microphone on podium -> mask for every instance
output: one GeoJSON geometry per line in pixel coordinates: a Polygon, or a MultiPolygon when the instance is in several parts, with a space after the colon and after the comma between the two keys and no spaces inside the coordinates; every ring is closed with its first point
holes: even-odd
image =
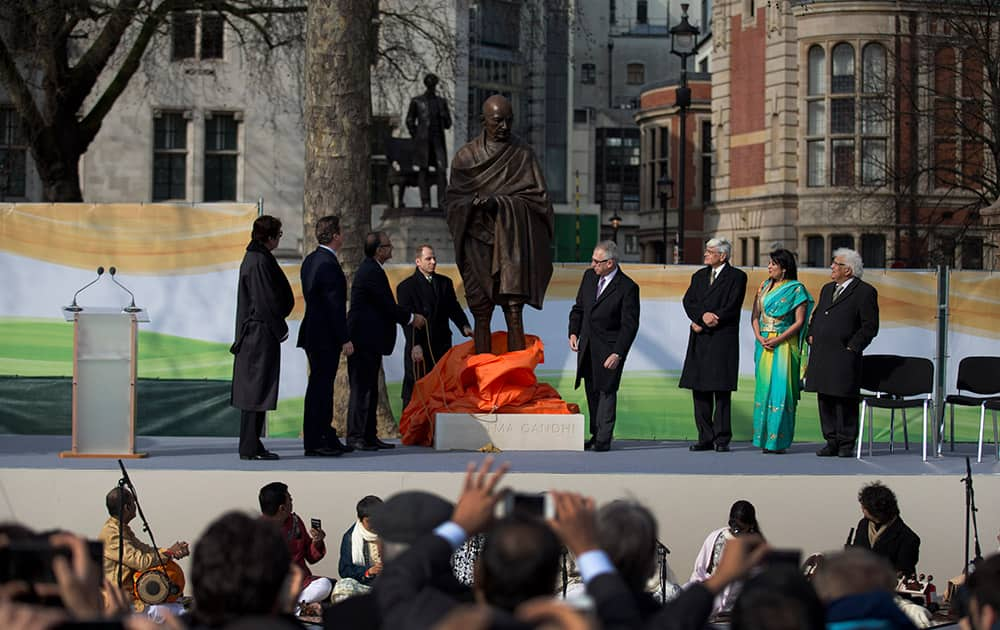
{"type": "Polygon", "coordinates": [[[70,306],[65,307],[65,310],[69,312],[79,312],[83,310],[83,308],[77,304],[77,298],[80,293],[97,282],[103,274],[105,270],[103,266],[98,266],[96,270],[97,276],[95,279],[86,284],[75,292],[70,306]]]}
{"type": "Polygon", "coordinates": [[[112,281],[130,295],[131,300],[130,304],[122,309],[124,313],[134,313],[139,312],[143,310],[135,305],[135,298],[133,292],[115,279],[117,271],[116,267],[112,266],[109,271],[112,281]]]}

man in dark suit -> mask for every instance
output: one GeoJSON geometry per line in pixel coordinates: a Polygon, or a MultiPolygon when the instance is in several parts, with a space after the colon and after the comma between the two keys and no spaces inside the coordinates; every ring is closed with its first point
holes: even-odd
{"type": "Polygon", "coordinates": [[[806,389],[817,393],[820,421],[826,444],[816,455],[852,457],[858,433],[859,415],[859,401],[862,354],[878,333],[879,319],[877,292],[873,286],[861,280],[863,269],[861,256],[854,250],[843,248],[835,250],[831,270],[831,281],[822,288],[808,331],[808,341],[811,347],[806,379],[806,389]]]}
{"type": "Polygon", "coordinates": [[[619,387],[625,359],[638,331],[640,306],[638,285],[619,268],[617,258],[617,245],[612,241],[602,241],[593,250],[591,269],[585,272],[569,317],[569,342],[571,350],[578,353],[578,361],[575,388],[584,380],[589,413],[590,437],[585,444],[586,450],[609,451],[616,419],[617,391],[619,387]]]}
{"type": "Polygon", "coordinates": [[[421,331],[415,331],[411,325],[404,326],[405,343],[402,399],[404,408],[409,404],[414,384],[418,377],[430,371],[436,363],[452,346],[452,334],[449,324],[449,320],[455,323],[465,337],[471,337],[473,332],[468,319],[457,299],[452,281],[449,277],[435,274],[437,261],[434,250],[429,244],[419,246],[415,272],[398,284],[396,292],[399,305],[409,311],[422,314],[429,324],[421,331]]]}
{"type": "Polygon", "coordinates": [[[301,285],[306,304],[305,312],[299,331],[297,346],[305,350],[309,364],[309,375],[304,404],[303,431],[304,455],[309,456],[338,456],[351,449],[340,442],[335,429],[331,425],[333,410],[333,389],[341,355],[351,356],[354,347],[348,337],[346,313],[346,279],[336,253],[343,243],[338,216],[324,216],[317,221],[315,228],[318,247],[304,259],[301,268],[301,285]]]}
{"type": "Polygon", "coordinates": [[[365,256],[355,274],[351,290],[351,305],[347,320],[349,336],[354,346],[354,353],[347,358],[350,387],[348,418],[348,445],[358,450],[370,451],[394,448],[394,445],[379,440],[376,435],[376,417],[378,402],[378,377],[383,355],[390,355],[395,347],[396,325],[412,324],[419,331],[427,322],[420,313],[413,313],[397,305],[382,265],[391,257],[392,245],[386,232],[371,232],[366,237],[364,249],[365,256]]]}
{"type": "Polygon", "coordinates": [[[707,242],[703,260],[706,266],[693,274],[691,283],[683,298],[683,306],[691,323],[687,351],[679,386],[692,390],[698,441],[689,447],[691,451],[706,451],[714,448],[718,452],[728,452],[731,438],[731,393],[737,389],[739,364],[739,324],[747,283],[746,273],[730,265],[731,245],[727,239],[712,239],[707,242]]]}
{"type": "Polygon", "coordinates": [[[254,221],[251,240],[239,270],[235,340],[230,349],[235,356],[231,392],[231,406],[241,409],[239,448],[240,458],[246,460],[278,460],[279,456],[265,448],[260,440],[265,420],[265,412],[276,408],[280,367],[280,345],[288,336],[288,327],[285,319],[294,308],[294,297],[289,283],[272,252],[279,243],[282,233],[280,219],[264,214],[254,221]]]}

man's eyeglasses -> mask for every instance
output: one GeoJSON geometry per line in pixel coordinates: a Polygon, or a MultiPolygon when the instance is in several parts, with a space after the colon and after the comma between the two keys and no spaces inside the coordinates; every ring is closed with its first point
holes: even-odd
{"type": "Polygon", "coordinates": [[[392,244],[390,243],[379,244],[379,248],[392,248],[392,244]]]}
{"type": "Polygon", "coordinates": [[[599,265],[608,262],[613,259],[602,259],[600,260],[592,258],[591,263],[593,265],[599,265]]]}
{"type": "Polygon", "coordinates": [[[835,259],[833,262],[832,260],[832,264],[840,267],[844,267],[849,266],[845,263],[836,261],[835,259]]]}

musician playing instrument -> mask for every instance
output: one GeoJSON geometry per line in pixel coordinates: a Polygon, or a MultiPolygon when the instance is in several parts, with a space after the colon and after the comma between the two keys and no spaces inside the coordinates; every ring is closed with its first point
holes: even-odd
{"type": "MultiPolygon", "coordinates": [[[[106,505],[109,515],[98,537],[104,546],[103,573],[107,580],[128,592],[130,598],[135,598],[139,609],[144,608],[145,604],[138,601],[134,588],[134,583],[136,575],[164,563],[183,558],[189,554],[189,546],[187,542],[179,541],[167,548],[160,549],[158,554],[155,548],[139,540],[128,524],[137,516],[137,509],[135,499],[129,490],[115,487],[106,495],[106,505]],[[121,518],[122,563],[121,568],[121,580],[119,584],[119,518],[121,518]]],[[[171,572],[180,571],[176,564],[171,572]]],[[[183,578],[181,578],[181,590],[183,587],[183,578]]]]}

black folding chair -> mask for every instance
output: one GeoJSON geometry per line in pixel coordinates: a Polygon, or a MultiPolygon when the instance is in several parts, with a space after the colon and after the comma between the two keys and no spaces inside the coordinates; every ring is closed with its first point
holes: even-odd
{"type": "Polygon", "coordinates": [[[862,361],[861,388],[871,393],[862,395],[857,459],[861,459],[865,422],[867,416],[869,456],[873,454],[873,408],[890,409],[889,453],[894,451],[895,410],[901,409],[905,449],[909,450],[906,409],[923,408],[923,442],[922,460],[927,461],[927,425],[933,390],[933,363],[925,358],[890,355],[864,355],[862,361]]]}
{"type": "MultiPolygon", "coordinates": [[[[980,356],[964,357],[959,364],[957,380],[958,393],[947,395],[943,403],[950,408],[950,449],[954,452],[955,444],[954,438],[955,428],[955,406],[980,407],[980,425],[978,451],[979,456],[977,461],[981,461],[982,453],[986,406],[991,401],[1000,402],[1000,357],[980,356]]],[[[996,414],[994,410],[994,443],[997,443],[997,433],[996,414]]],[[[944,410],[942,408],[941,421],[941,437],[943,438],[944,410]]],[[[938,454],[941,454],[943,439],[938,443],[938,454]]],[[[1000,459],[1000,446],[998,446],[998,459],[1000,459]]]]}

